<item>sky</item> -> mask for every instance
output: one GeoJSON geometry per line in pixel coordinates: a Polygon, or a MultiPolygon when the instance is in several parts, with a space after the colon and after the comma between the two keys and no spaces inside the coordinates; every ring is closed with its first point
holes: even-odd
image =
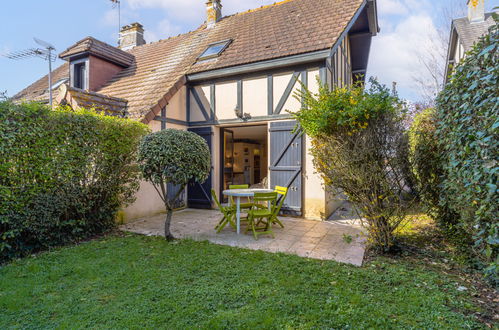
{"type": "MultiPolygon", "coordinates": [[[[420,63],[418,54],[437,46],[431,41],[436,39],[439,29],[450,25],[450,17],[445,16],[444,8],[450,9],[455,16],[465,4],[467,0],[378,0],[378,13],[381,32],[373,39],[367,75],[377,77],[379,81],[389,86],[396,81],[399,95],[410,101],[418,101],[421,97],[419,89],[414,83],[414,75],[426,75],[420,63]]],[[[119,23],[117,9],[113,8],[111,0],[0,0],[0,54],[37,47],[32,37],[47,41],[54,45],[59,53],[88,35],[113,45],[117,44],[119,23]]],[[[151,42],[163,39],[196,29],[205,19],[205,0],[121,0],[121,25],[138,22],[144,25],[146,42],[151,42]]],[[[0,56],[0,92],[6,91],[9,97],[48,73],[48,63],[38,58],[19,60],[11,60],[0,56]]],[[[277,0],[222,0],[224,16],[273,3],[277,0]]],[[[488,10],[499,5],[499,0],[486,0],[488,10]]],[[[62,65],[62,61],[58,59],[54,66],[62,65]]]]}

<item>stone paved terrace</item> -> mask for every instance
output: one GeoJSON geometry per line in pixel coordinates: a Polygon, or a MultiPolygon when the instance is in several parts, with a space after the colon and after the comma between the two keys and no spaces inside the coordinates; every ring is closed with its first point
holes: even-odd
{"type": "MultiPolygon", "coordinates": [[[[241,225],[241,235],[237,235],[234,229],[229,224],[218,235],[214,229],[222,215],[216,210],[204,210],[186,209],[174,213],[172,224],[172,232],[176,238],[188,238],[196,240],[206,240],[216,244],[273,252],[281,252],[305,257],[349,263],[358,266],[362,265],[365,249],[364,245],[365,239],[357,221],[349,220],[326,222],[287,217],[279,217],[284,225],[284,230],[277,225],[273,227],[275,239],[268,235],[259,236],[258,240],[255,240],[251,232],[244,234],[246,226],[243,221],[241,225]]],[[[121,230],[152,236],[163,236],[165,213],[154,216],[140,219],[122,226],[121,230]]]]}

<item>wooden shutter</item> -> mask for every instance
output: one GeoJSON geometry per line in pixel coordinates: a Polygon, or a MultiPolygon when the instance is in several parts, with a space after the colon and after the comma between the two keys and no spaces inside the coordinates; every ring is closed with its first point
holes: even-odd
{"type": "MultiPolygon", "coordinates": [[[[212,173],[210,173],[209,178],[202,184],[194,182],[188,184],[188,207],[192,208],[205,209],[211,209],[212,206],[211,201],[212,177],[212,173]]],[[[210,152],[212,152],[212,127],[203,127],[197,128],[198,127],[188,129],[204,138],[210,148],[210,152]]]]}
{"type": "Polygon", "coordinates": [[[283,186],[288,188],[288,194],[283,206],[283,211],[290,214],[301,215],[302,211],[302,135],[298,132],[293,132],[296,125],[296,121],[279,121],[270,123],[270,182],[271,188],[277,186],[283,186]]]}

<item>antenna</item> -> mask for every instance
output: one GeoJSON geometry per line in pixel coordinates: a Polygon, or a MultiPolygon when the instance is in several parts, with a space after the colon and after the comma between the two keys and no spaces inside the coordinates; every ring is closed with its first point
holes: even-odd
{"type": "Polygon", "coordinates": [[[33,40],[45,49],[36,48],[32,48],[24,50],[12,52],[0,55],[13,60],[21,60],[34,57],[38,57],[48,61],[49,67],[48,81],[49,89],[49,103],[52,108],[52,74],[52,62],[56,61],[56,56],[52,52],[56,50],[54,46],[49,43],[39,39],[35,38],[33,40]]]}
{"type": "Polygon", "coordinates": [[[55,50],[55,47],[53,46],[49,43],[39,39],[35,37],[36,38],[33,38],[36,43],[45,48],[48,50],[48,49],[55,50]]]}
{"type": "Polygon", "coordinates": [[[118,8],[118,45],[119,43],[119,37],[121,30],[121,0],[109,0],[113,3],[112,7],[113,9],[118,8]]]}

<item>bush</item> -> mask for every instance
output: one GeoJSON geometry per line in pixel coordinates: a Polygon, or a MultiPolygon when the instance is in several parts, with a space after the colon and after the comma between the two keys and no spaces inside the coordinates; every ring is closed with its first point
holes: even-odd
{"type": "Polygon", "coordinates": [[[443,152],[443,166],[445,173],[443,181],[443,199],[459,214],[460,226],[475,240],[474,249],[478,261],[485,266],[486,274],[497,279],[499,251],[498,192],[497,185],[499,169],[498,161],[499,105],[499,18],[494,14],[495,25],[491,27],[489,34],[482,38],[455,69],[450,81],[437,99],[437,115],[438,123],[437,136],[443,152]]]}
{"type": "Polygon", "coordinates": [[[198,135],[192,132],[173,129],[168,129],[150,134],[144,137],[140,144],[139,149],[138,160],[143,175],[145,179],[153,184],[164,203],[167,213],[165,224],[165,238],[169,240],[173,239],[170,229],[171,220],[175,203],[187,184],[192,181],[202,183],[208,178],[211,170],[211,154],[208,146],[204,139],[198,135]],[[168,184],[182,187],[175,196],[171,197],[168,196],[168,184]]]}
{"type": "Polygon", "coordinates": [[[426,212],[436,221],[440,228],[448,232],[454,229],[459,219],[459,215],[452,211],[445,201],[441,201],[442,191],[442,181],[444,176],[443,159],[443,155],[436,132],[437,127],[436,110],[433,108],[429,108],[415,115],[412,125],[409,130],[409,160],[415,181],[417,191],[426,212]]]}
{"type": "Polygon", "coordinates": [[[114,226],[114,216],[120,207],[132,201],[139,184],[139,169],[134,163],[139,140],[148,130],[145,125],[127,120],[97,114],[87,109],[72,110],[60,108],[53,111],[43,105],[35,103],[18,105],[7,102],[0,102],[0,260],[6,260],[42,249],[83,239],[110,229],[114,226]]]}
{"type": "Polygon", "coordinates": [[[385,251],[390,250],[394,243],[393,233],[403,223],[409,204],[403,201],[405,193],[404,168],[407,168],[405,153],[407,139],[404,136],[402,105],[396,96],[391,95],[389,89],[371,79],[371,89],[365,90],[360,86],[349,89],[333,89],[331,92],[327,86],[321,86],[319,93],[314,95],[308,91],[298,93],[297,98],[304,98],[304,107],[298,112],[293,114],[303,129],[312,139],[312,152],[315,168],[321,175],[327,188],[336,193],[345,193],[356,209],[361,213],[373,247],[385,251]]]}

